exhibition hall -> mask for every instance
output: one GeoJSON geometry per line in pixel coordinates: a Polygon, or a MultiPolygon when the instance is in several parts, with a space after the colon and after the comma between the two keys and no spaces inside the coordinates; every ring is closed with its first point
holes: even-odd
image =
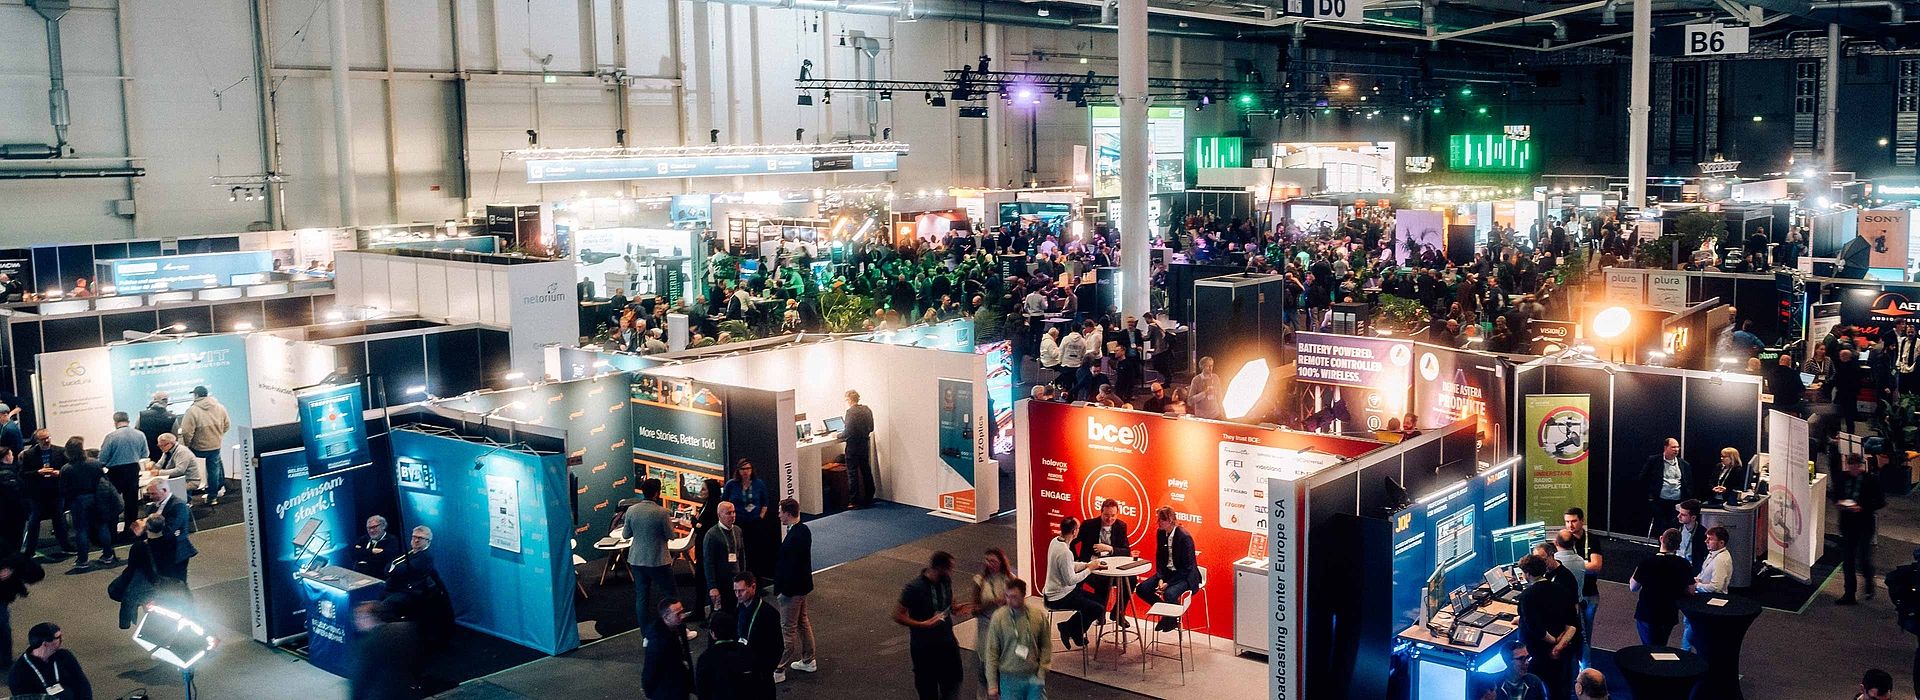
{"type": "Polygon", "coordinates": [[[1920,700],[1920,48],[1911,0],[529,0],[525,2],[0,0],[0,655],[8,697],[68,700],[235,698],[1061,699],[1272,700],[1920,700]]]}

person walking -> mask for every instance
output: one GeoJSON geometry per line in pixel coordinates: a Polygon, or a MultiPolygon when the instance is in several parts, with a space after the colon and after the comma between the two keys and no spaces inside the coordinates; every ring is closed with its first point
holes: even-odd
{"type": "Polygon", "coordinates": [[[735,525],[736,516],[734,503],[722,501],[717,504],[718,520],[706,533],[701,541],[700,562],[708,589],[706,593],[713,610],[731,612],[735,609],[734,597],[723,593],[723,586],[730,586],[735,572],[741,569],[741,529],[735,525]]]}
{"type": "Polygon", "coordinates": [[[99,461],[87,458],[82,437],[74,436],[64,446],[66,457],[59,479],[62,498],[69,505],[78,552],[75,564],[67,573],[76,574],[89,571],[94,567],[89,563],[90,543],[101,549],[100,566],[109,567],[118,564],[110,524],[122,509],[117,492],[105,479],[105,469],[99,461]]]}
{"type": "Polygon", "coordinates": [[[860,403],[861,397],[857,390],[849,390],[844,394],[848,407],[844,415],[841,436],[845,445],[844,452],[849,474],[855,482],[852,486],[852,506],[862,508],[871,507],[877,490],[873,475],[871,436],[875,427],[872,409],[860,403]]]}
{"type": "Polygon", "coordinates": [[[222,444],[231,424],[227,410],[218,400],[210,396],[206,386],[196,386],[193,390],[194,400],[182,416],[175,431],[185,443],[204,463],[206,501],[209,506],[218,506],[225,491],[223,461],[221,452],[222,444]]]}
{"type": "Polygon", "coordinates": [[[949,552],[937,551],[930,557],[928,566],[904,587],[893,616],[896,623],[909,628],[910,655],[916,696],[919,700],[956,700],[963,676],[958,644],[953,632],[952,617],[966,613],[968,607],[954,600],[951,582],[954,559],[949,552]]]}
{"type": "Polygon", "coordinates": [[[1693,592],[1693,575],[1690,562],[1676,554],[1683,536],[1679,529],[1669,528],[1660,535],[1658,553],[1641,562],[1630,577],[1629,586],[1631,591],[1640,593],[1634,614],[1637,631],[1642,644],[1653,646],[1668,646],[1672,631],[1679,621],[1678,602],[1693,592]]]}
{"type": "Polygon", "coordinates": [[[641,480],[641,501],[629,507],[623,515],[624,529],[631,542],[628,553],[628,564],[634,583],[636,619],[649,628],[658,624],[659,601],[673,596],[674,584],[668,543],[673,536],[670,514],[659,501],[663,483],[656,477],[641,480]]]}
{"type": "Polygon", "coordinates": [[[692,663],[684,622],[685,614],[684,606],[676,597],[666,597],[659,605],[657,612],[645,627],[644,664],[642,675],[642,689],[649,700],[686,700],[694,690],[692,663]]]}
{"type": "Polygon", "coordinates": [[[147,435],[140,430],[129,425],[129,415],[124,412],[113,413],[115,429],[105,436],[100,443],[98,461],[105,466],[107,479],[120,496],[121,507],[117,522],[124,528],[130,526],[138,516],[139,491],[138,482],[141,459],[150,458],[147,435]]]}
{"type": "Polygon", "coordinates": [[[42,696],[64,700],[92,700],[93,694],[91,685],[75,655],[64,647],[64,634],[59,626],[49,621],[32,626],[28,634],[28,651],[15,659],[8,674],[8,688],[16,696],[42,696]]]}
{"type": "Polygon", "coordinates": [[[380,601],[367,601],[353,609],[353,623],[359,634],[350,650],[353,661],[349,678],[349,700],[412,700],[423,696],[417,687],[417,676],[422,648],[421,629],[418,623],[400,620],[392,608],[380,601]]]}
{"type": "MultiPolygon", "coordinates": [[[[993,615],[1004,603],[1008,583],[1016,578],[1012,568],[1003,551],[997,548],[989,548],[984,553],[981,573],[973,577],[976,594],[974,599],[976,624],[975,650],[977,654],[982,654],[988,642],[988,632],[993,615]]],[[[975,679],[983,693],[990,687],[992,674],[982,658],[975,679]]]]}
{"type": "Polygon", "coordinates": [[[779,503],[779,522],[787,529],[779,548],[774,580],[783,636],[784,654],[779,667],[782,673],[789,669],[811,673],[818,670],[813,627],[808,608],[808,597],[813,589],[811,548],[812,544],[810,528],[800,521],[799,503],[789,497],[779,503]]]}
{"type": "Polygon", "coordinates": [[[1887,504],[1879,477],[1868,473],[1862,455],[1849,453],[1843,460],[1843,470],[1834,480],[1829,496],[1840,509],[1839,520],[1840,547],[1844,576],[1844,593],[1835,603],[1841,605],[1852,605],[1856,603],[1857,576],[1865,581],[1862,597],[1870,600],[1876,595],[1872,556],[1872,543],[1877,529],[1875,513],[1887,504]]]}
{"type": "Polygon", "coordinates": [[[144,606],[161,595],[170,580],[162,576],[156,551],[157,541],[166,531],[164,517],[156,514],[134,521],[130,529],[134,539],[129,545],[126,560],[127,565],[109,587],[110,595],[117,590],[119,604],[119,627],[123,630],[131,628],[144,606]]]}
{"type": "Polygon", "coordinates": [[[1028,590],[1025,581],[1015,578],[1006,582],[1000,608],[994,612],[989,622],[982,653],[987,695],[995,700],[1045,700],[1045,675],[1051,663],[1052,633],[1044,611],[1026,600],[1028,590]]]}

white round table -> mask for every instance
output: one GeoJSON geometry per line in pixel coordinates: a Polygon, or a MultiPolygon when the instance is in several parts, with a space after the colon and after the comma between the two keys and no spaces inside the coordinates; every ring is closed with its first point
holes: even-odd
{"type": "MultiPolygon", "coordinates": [[[[1116,595],[1111,611],[1123,618],[1135,618],[1131,613],[1134,591],[1140,577],[1151,573],[1154,568],[1151,561],[1131,556],[1106,556],[1093,559],[1103,565],[1089,573],[1113,579],[1116,595]]],[[[1126,652],[1129,637],[1144,644],[1139,628],[1144,622],[1136,618],[1131,620],[1129,628],[1115,625],[1114,629],[1101,633],[1095,642],[1111,637],[1119,646],[1122,656],[1126,652]]]]}

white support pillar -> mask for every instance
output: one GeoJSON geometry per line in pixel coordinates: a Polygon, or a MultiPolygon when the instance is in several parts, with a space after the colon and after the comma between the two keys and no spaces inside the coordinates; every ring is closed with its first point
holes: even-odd
{"type": "MultiPolygon", "coordinates": [[[[987,118],[983,120],[985,157],[986,185],[989,189],[1000,188],[1006,184],[1002,171],[1003,142],[1002,115],[1002,101],[989,93],[985,100],[987,118]]],[[[987,24],[982,27],[983,39],[983,54],[996,64],[1004,65],[1000,44],[1001,25],[987,24]]]]}
{"type": "Polygon", "coordinates": [[[1646,185],[1650,145],[1648,131],[1651,73],[1650,61],[1652,21],[1651,0],[1634,0],[1632,7],[1632,29],[1629,122],[1628,181],[1628,206],[1640,209],[1648,203],[1646,185]]]}
{"type": "Polygon", "coordinates": [[[1837,139],[1838,90],[1840,86],[1839,65],[1843,57],[1841,26],[1830,22],[1827,29],[1827,56],[1825,61],[1822,82],[1823,96],[1821,141],[1822,162],[1820,168],[1823,173],[1838,169],[1835,158],[1835,146],[1837,139]]]}
{"type": "Polygon", "coordinates": [[[1120,304],[1122,313],[1138,317],[1150,309],[1147,206],[1149,193],[1148,74],[1149,70],[1148,17],[1148,0],[1118,0],[1118,50],[1119,78],[1117,96],[1120,110],[1121,132],[1120,152],[1122,212],[1120,226],[1121,251],[1120,304]]]}
{"type": "Polygon", "coordinates": [[[331,41],[330,71],[334,112],[337,180],[341,226],[358,227],[357,200],[354,183],[351,108],[350,104],[346,0],[329,0],[331,41]]]}

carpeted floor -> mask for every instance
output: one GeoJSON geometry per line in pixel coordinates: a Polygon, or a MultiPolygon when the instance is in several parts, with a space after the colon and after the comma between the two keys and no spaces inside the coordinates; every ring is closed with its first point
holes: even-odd
{"type": "Polygon", "coordinates": [[[846,511],[807,522],[813,534],[813,563],[816,570],[833,567],[959,527],[966,524],[953,519],[931,515],[924,509],[885,501],[876,501],[872,507],[846,511]]]}
{"type": "MultiPolygon", "coordinates": [[[[1812,567],[1810,583],[1802,583],[1770,568],[1756,574],[1750,587],[1734,590],[1735,594],[1758,601],[1763,607],[1790,612],[1799,612],[1816,596],[1823,585],[1834,573],[1840,562],[1836,538],[1831,535],[1825,553],[1812,567]]],[[[1641,561],[1653,555],[1658,550],[1650,545],[1619,539],[1607,538],[1600,541],[1605,563],[1601,574],[1603,580],[1626,584],[1641,561]]]]}

